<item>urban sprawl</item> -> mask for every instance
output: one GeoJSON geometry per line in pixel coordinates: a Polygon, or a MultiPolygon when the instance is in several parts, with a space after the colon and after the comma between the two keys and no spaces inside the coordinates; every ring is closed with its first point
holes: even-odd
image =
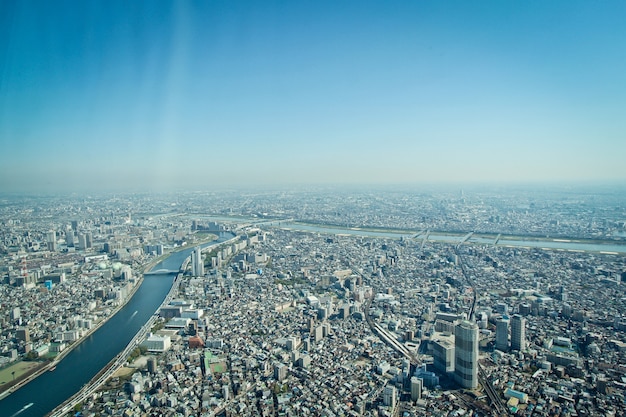
{"type": "Polygon", "coordinates": [[[147,333],[133,353],[109,370],[110,376],[54,415],[120,416],[626,416],[626,298],[623,291],[626,278],[626,193],[604,189],[469,189],[444,190],[362,189],[71,196],[0,196],[0,391],[4,401],[39,373],[46,372],[125,305],[145,279],[143,273],[176,250],[195,247],[147,333]],[[199,248],[226,231],[235,236],[226,243],[199,248]]]}

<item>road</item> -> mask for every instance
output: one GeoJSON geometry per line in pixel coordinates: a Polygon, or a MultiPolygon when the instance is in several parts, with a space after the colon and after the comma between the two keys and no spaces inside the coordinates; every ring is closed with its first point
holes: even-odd
{"type": "MultiPolygon", "coordinates": [[[[50,417],[61,417],[72,411],[75,406],[84,401],[93,394],[121,367],[125,364],[132,351],[140,344],[150,331],[158,317],[158,309],[136,334],[123,351],[118,354],[109,364],[88,383],[82,387],[80,391],[47,415],[50,417]]],[[[182,274],[178,274],[172,286],[172,287],[161,306],[169,304],[174,295],[177,294],[182,274]]]]}
{"type": "MultiPolygon", "coordinates": [[[[478,377],[480,385],[482,385],[490,401],[496,416],[504,416],[509,415],[509,410],[503,403],[501,398],[492,385],[489,378],[480,364],[478,364],[478,377]]],[[[473,296],[472,301],[468,310],[468,320],[473,320],[477,299],[477,292],[473,280],[469,274],[467,273],[463,259],[459,251],[459,245],[468,239],[465,239],[458,244],[454,246],[454,250],[463,275],[468,284],[472,289],[473,296]]]]}

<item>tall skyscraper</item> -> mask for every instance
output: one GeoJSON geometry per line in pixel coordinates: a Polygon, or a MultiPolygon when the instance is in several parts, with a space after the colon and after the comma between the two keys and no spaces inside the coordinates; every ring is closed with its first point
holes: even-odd
{"type": "Polygon", "coordinates": [[[65,234],[66,238],[66,243],[68,247],[74,247],[74,234],[73,230],[67,229],[65,234]]]}
{"type": "Polygon", "coordinates": [[[509,335],[509,320],[507,316],[504,316],[496,321],[496,349],[504,352],[508,351],[509,347],[508,341],[509,335]]]}
{"type": "Polygon", "coordinates": [[[202,258],[201,248],[197,246],[191,254],[192,276],[204,276],[204,266],[202,258]]]}
{"type": "Polygon", "coordinates": [[[526,320],[521,315],[517,314],[512,317],[511,322],[511,350],[524,351],[526,348],[526,343],[525,330],[526,320]]]}
{"type": "Polygon", "coordinates": [[[81,250],[82,250],[86,249],[87,245],[86,241],[86,237],[85,235],[81,233],[82,234],[78,234],[78,249],[81,250]]]}
{"type": "Polygon", "coordinates": [[[54,231],[49,231],[47,234],[47,249],[52,252],[56,251],[57,247],[56,236],[56,232],[54,231]]]}
{"type": "Polygon", "coordinates": [[[478,349],[479,329],[477,323],[466,320],[464,320],[455,326],[455,368],[454,373],[456,382],[464,388],[472,389],[477,387],[478,383],[478,349]]]}

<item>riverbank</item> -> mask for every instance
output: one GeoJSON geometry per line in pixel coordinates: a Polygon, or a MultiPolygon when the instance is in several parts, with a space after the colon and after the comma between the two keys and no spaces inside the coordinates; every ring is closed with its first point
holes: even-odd
{"type": "MultiPolygon", "coordinates": [[[[130,302],[143,282],[143,273],[147,272],[160,262],[175,253],[186,249],[190,246],[185,245],[174,249],[158,257],[152,259],[144,265],[135,268],[135,272],[138,276],[130,292],[125,299],[112,310],[110,314],[98,321],[92,328],[88,330],[77,340],[52,359],[44,362],[40,362],[35,368],[29,370],[18,377],[14,381],[10,381],[0,388],[0,401],[34,380],[48,371],[53,371],[60,362],[69,354],[80,345],[105,324],[130,302]]],[[[209,234],[200,241],[193,244],[196,245],[201,245],[209,243],[219,238],[216,234],[209,234]]],[[[6,368],[12,367],[24,361],[23,359],[6,368]]]]}
{"type": "MultiPolygon", "coordinates": [[[[111,313],[95,324],[92,328],[87,330],[81,337],[57,355],[51,360],[43,362],[39,365],[34,373],[27,373],[13,383],[8,384],[0,392],[0,401],[43,374],[47,371],[54,371],[54,369],[64,358],[113,317],[131,300],[143,282],[143,274],[136,281],[131,290],[123,302],[116,306],[111,313]]],[[[18,362],[24,362],[24,360],[18,362]]]]}
{"type": "MultiPolygon", "coordinates": [[[[463,243],[506,247],[533,248],[548,250],[561,250],[577,252],[578,251],[611,254],[619,254],[626,253],[626,242],[618,240],[569,238],[551,236],[522,235],[483,233],[471,233],[471,237],[463,243]]],[[[382,238],[424,240],[431,242],[454,244],[460,243],[468,234],[467,232],[422,230],[418,231],[412,230],[406,230],[375,228],[364,228],[315,224],[302,222],[290,222],[277,225],[268,225],[263,227],[283,229],[296,231],[322,233],[334,235],[350,235],[382,238]]]]}
{"type": "MultiPolygon", "coordinates": [[[[142,327],[128,344],[125,349],[112,359],[86,384],[77,392],[53,410],[47,416],[57,417],[65,415],[70,410],[77,404],[97,390],[118,369],[123,366],[131,350],[135,348],[146,335],[158,317],[158,313],[161,307],[168,305],[178,291],[182,276],[185,272],[179,272],[174,279],[170,288],[162,301],[148,321],[142,327]]],[[[226,241],[214,244],[213,246],[230,243],[238,239],[237,235],[226,241]]],[[[183,260],[180,270],[184,270],[183,266],[189,262],[190,256],[188,256],[183,260]]],[[[213,239],[200,243],[200,245],[209,243],[217,239],[213,239]]],[[[174,253],[170,252],[168,256],[174,253]]]]}
{"type": "MultiPolygon", "coordinates": [[[[471,232],[467,230],[450,230],[409,228],[405,229],[394,227],[370,226],[352,226],[344,224],[326,223],[302,220],[296,220],[291,222],[283,221],[271,227],[281,227],[290,228],[295,225],[324,229],[348,230],[362,232],[385,233],[397,235],[414,235],[423,236],[428,230],[432,235],[451,236],[457,236],[461,237],[466,235],[471,232]]],[[[500,235],[508,240],[545,241],[561,241],[591,244],[626,244],[626,236],[601,237],[587,238],[565,234],[546,235],[537,233],[527,234],[518,233],[508,234],[504,232],[491,231],[473,231],[475,236],[487,238],[494,237],[500,235]]]]}

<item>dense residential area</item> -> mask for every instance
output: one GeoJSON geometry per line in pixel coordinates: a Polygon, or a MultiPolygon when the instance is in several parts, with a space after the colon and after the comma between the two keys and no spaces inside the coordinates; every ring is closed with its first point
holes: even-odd
{"type": "Polygon", "coordinates": [[[499,199],[482,190],[438,193],[356,192],[347,195],[325,191],[237,194],[222,196],[193,194],[97,198],[69,201],[53,199],[3,200],[1,314],[2,391],[13,385],[11,369],[26,369],[23,364],[52,365],[127,303],[144,280],[165,279],[143,273],[180,248],[195,248],[182,266],[167,297],[153,318],[148,332],[107,379],[71,409],[85,416],[209,415],[252,416],[453,416],[470,415],[569,416],[624,415],[626,303],[622,288],[626,277],[624,211],[617,196],[607,194],[605,200],[590,199],[586,192],[557,194],[551,199],[521,192],[499,199]],[[227,231],[235,238],[200,250],[202,244],[227,231]]]}

